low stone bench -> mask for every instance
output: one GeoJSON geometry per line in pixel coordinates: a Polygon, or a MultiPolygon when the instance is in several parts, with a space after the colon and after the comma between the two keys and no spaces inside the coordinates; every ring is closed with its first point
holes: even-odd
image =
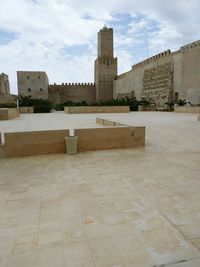
{"type": "Polygon", "coordinates": [[[19,116],[19,109],[15,108],[0,108],[0,120],[9,120],[15,118],[19,116]]]}
{"type": "Polygon", "coordinates": [[[175,107],[174,111],[177,113],[200,113],[200,106],[190,106],[192,107],[188,106],[190,107],[184,106],[178,106],[176,107],[175,107]]]}
{"type": "Polygon", "coordinates": [[[20,114],[33,113],[34,113],[34,111],[33,106],[27,106],[25,107],[19,107],[20,114]]]}
{"type": "Polygon", "coordinates": [[[74,107],[75,106],[71,107],[65,107],[64,112],[70,114],[77,114],[94,113],[129,113],[130,111],[130,110],[129,106],[80,106],[74,107]]]}
{"type": "MultiPolygon", "coordinates": [[[[69,136],[69,130],[52,130],[48,131],[40,131],[18,132],[10,132],[4,133],[4,142],[0,144],[0,157],[14,157],[35,155],[65,153],[66,149],[65,144],[65,136],[69,136]]],[[[131,148],[145,145],[145,127],[135,127],[124,125],[119,123],[118,125],[105,127],[101,128],[96,128],[74,129],[75,136],[78,136],[78,140],[77,151],[79,152],[100,150],[107,149],[114,149],[131,148]]]]}

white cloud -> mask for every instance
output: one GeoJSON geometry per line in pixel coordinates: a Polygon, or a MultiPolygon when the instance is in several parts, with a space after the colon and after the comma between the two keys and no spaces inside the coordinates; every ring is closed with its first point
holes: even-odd
{"type": "Polygon", "coordinates": [[[199,14],[200,4],[199,0],[170,0],[166,1],[148,0],[104,0],[100,1],[94,0],[23,0],[1,0],[0,30],[6,31],[17,34],[14,40],[6,44],[0,45],[0,71],[4,72],[9,74],[12,89],[16,92],[16,70],[43,70],[47,72],[51,82],[66,82],[93,81],[93,62],[96,56],[96,39],[97,31],[106,23],[115,27],[115,45],[116,49],[115,54],[119,60],[119,70],[122,71],[128,70],[131,66],[136,61],[146,56],[146,39],[148,36],[150,53],[156,53],[169,48],[176,49],[181,45],[196,40],[200,38],[200,18],[199,14]],[[121,22],[119,14],[129,14],[129,20],[121,22]],[[72,51],[74,46],[79,46],[81,51],[76,54],[72,51]],[[81,50],[82,46],[87,46],[87,50],[81,50]]]}

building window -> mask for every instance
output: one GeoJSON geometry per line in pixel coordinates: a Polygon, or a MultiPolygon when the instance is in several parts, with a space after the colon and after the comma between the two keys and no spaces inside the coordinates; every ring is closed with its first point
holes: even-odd
{"type": "Polygon", "coordinates": [[[31,88],[28,88],[28,92],[31,92],[31,88]]]}
{"type": "Polygon", "coordinates": [[[42,87],[41,89],[40,87],[40,91],[43,91],[42,87]]]}
{"type": "Polygon", "coordinates": [[[30,76],[27,76],[27,79],[30,79],[30,76]]]}
{"type": "Polygon", "coordinates": [[[37,78],[40,79],[40,76],[37,78]]]}

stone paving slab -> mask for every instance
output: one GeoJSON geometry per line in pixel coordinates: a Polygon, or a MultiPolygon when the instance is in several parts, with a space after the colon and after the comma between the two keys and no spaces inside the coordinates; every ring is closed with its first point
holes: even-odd
{"type": "Polygon", "coordinates": [[[20,114],[20,117],[17,118],[12,120],[6,121],[0,121],[0,132],[14,132],[29,131],[50,130],[63,129],[86,128],[93,128],[102,127],[100,124],[96,124],[96,115],[80,114],[71,115],[63,112],[56,112],[52,113],[30,114],[20,114]]]}
{"type": "Polygon", "coordinates": [[[141,113],[137,115],[133,113],[125,116],[105,115],[105,117],[114,118],[124,122],[145,124],[147,128],[147,144],[145,148],[135,149],[102,151],[82,153],[72,156],[63,154],[4,159],[0,161],[0,267],[20,267],[24,266],[35,267],[145,267],[200,267],[200,234],[199,230],[200,208],[200,162],[199,158],[200,146],[199,138],[200,134],[199,123],[192,114],[187,115],[168,113],[141,113]]]}

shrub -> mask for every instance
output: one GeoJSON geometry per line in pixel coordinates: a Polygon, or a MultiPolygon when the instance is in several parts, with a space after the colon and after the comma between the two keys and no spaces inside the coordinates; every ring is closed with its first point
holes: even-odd
{"type": "Polygon", "coordinates": [[[174,106],[175,102],[173,101],[169,101],[171,102],[165,102],[164,104],[168,107],[166,111],[174,111],[174,106]]]}
{"type": "Polygon", "coordinates": [[[180,106],[183,106],[187,103],[185,98],[184,100],[179,99],[177,103],[179,107],[180,106]]]}
{"type": "Polygon", "coordinates": [[[34,109],[34,113],[49,113],[51,111],[52,107],[52,103],[47,100],[43,99],[34,99],[33,98],[32,103],[34,109]]]}
{"type": "Polygon", "coordinates": [[[147,107],[148,106],[153,103],[151,99],[142,98],[139,102],[139,105],[147,107]]]}
{"type": "Polygon", "coordinates": [[[0,104],[0,108],[16,108],[16,104],[14,103],[7,103],[3,104],[0,104]]]}
{"type": "Polygon", "coordinates": [[[19,95],[18,100],[19,98],[19,106],[23,107],[26,106],[32,106],[33,105],[33,101],[32,96],[25,96],[19,95]]]}
{"type": "MultiPolygon", "coordinates": [[[[126,98],[118,98],[106,101],[102,101],[98,103],[93,103],[92,106],[129,106],[131,111],[137,111],[138,109],[139,101],[134,98],[124,97],[126,98]]],[[[88,104],[86,101],[78,102],[66,101],[66,102],[55,105],[55,109],[58,110],[64,110],[64,107],[67,106],[88,106],[88,104]]]]}
{"type": "Polygon", "coordinates": [[[88,106],[87,102],[85,101],[78,102],[66,101],[66,102],[58,104],[55,105],[55,109],[58,111],[63,111],[65,106],[88,106]]]}

